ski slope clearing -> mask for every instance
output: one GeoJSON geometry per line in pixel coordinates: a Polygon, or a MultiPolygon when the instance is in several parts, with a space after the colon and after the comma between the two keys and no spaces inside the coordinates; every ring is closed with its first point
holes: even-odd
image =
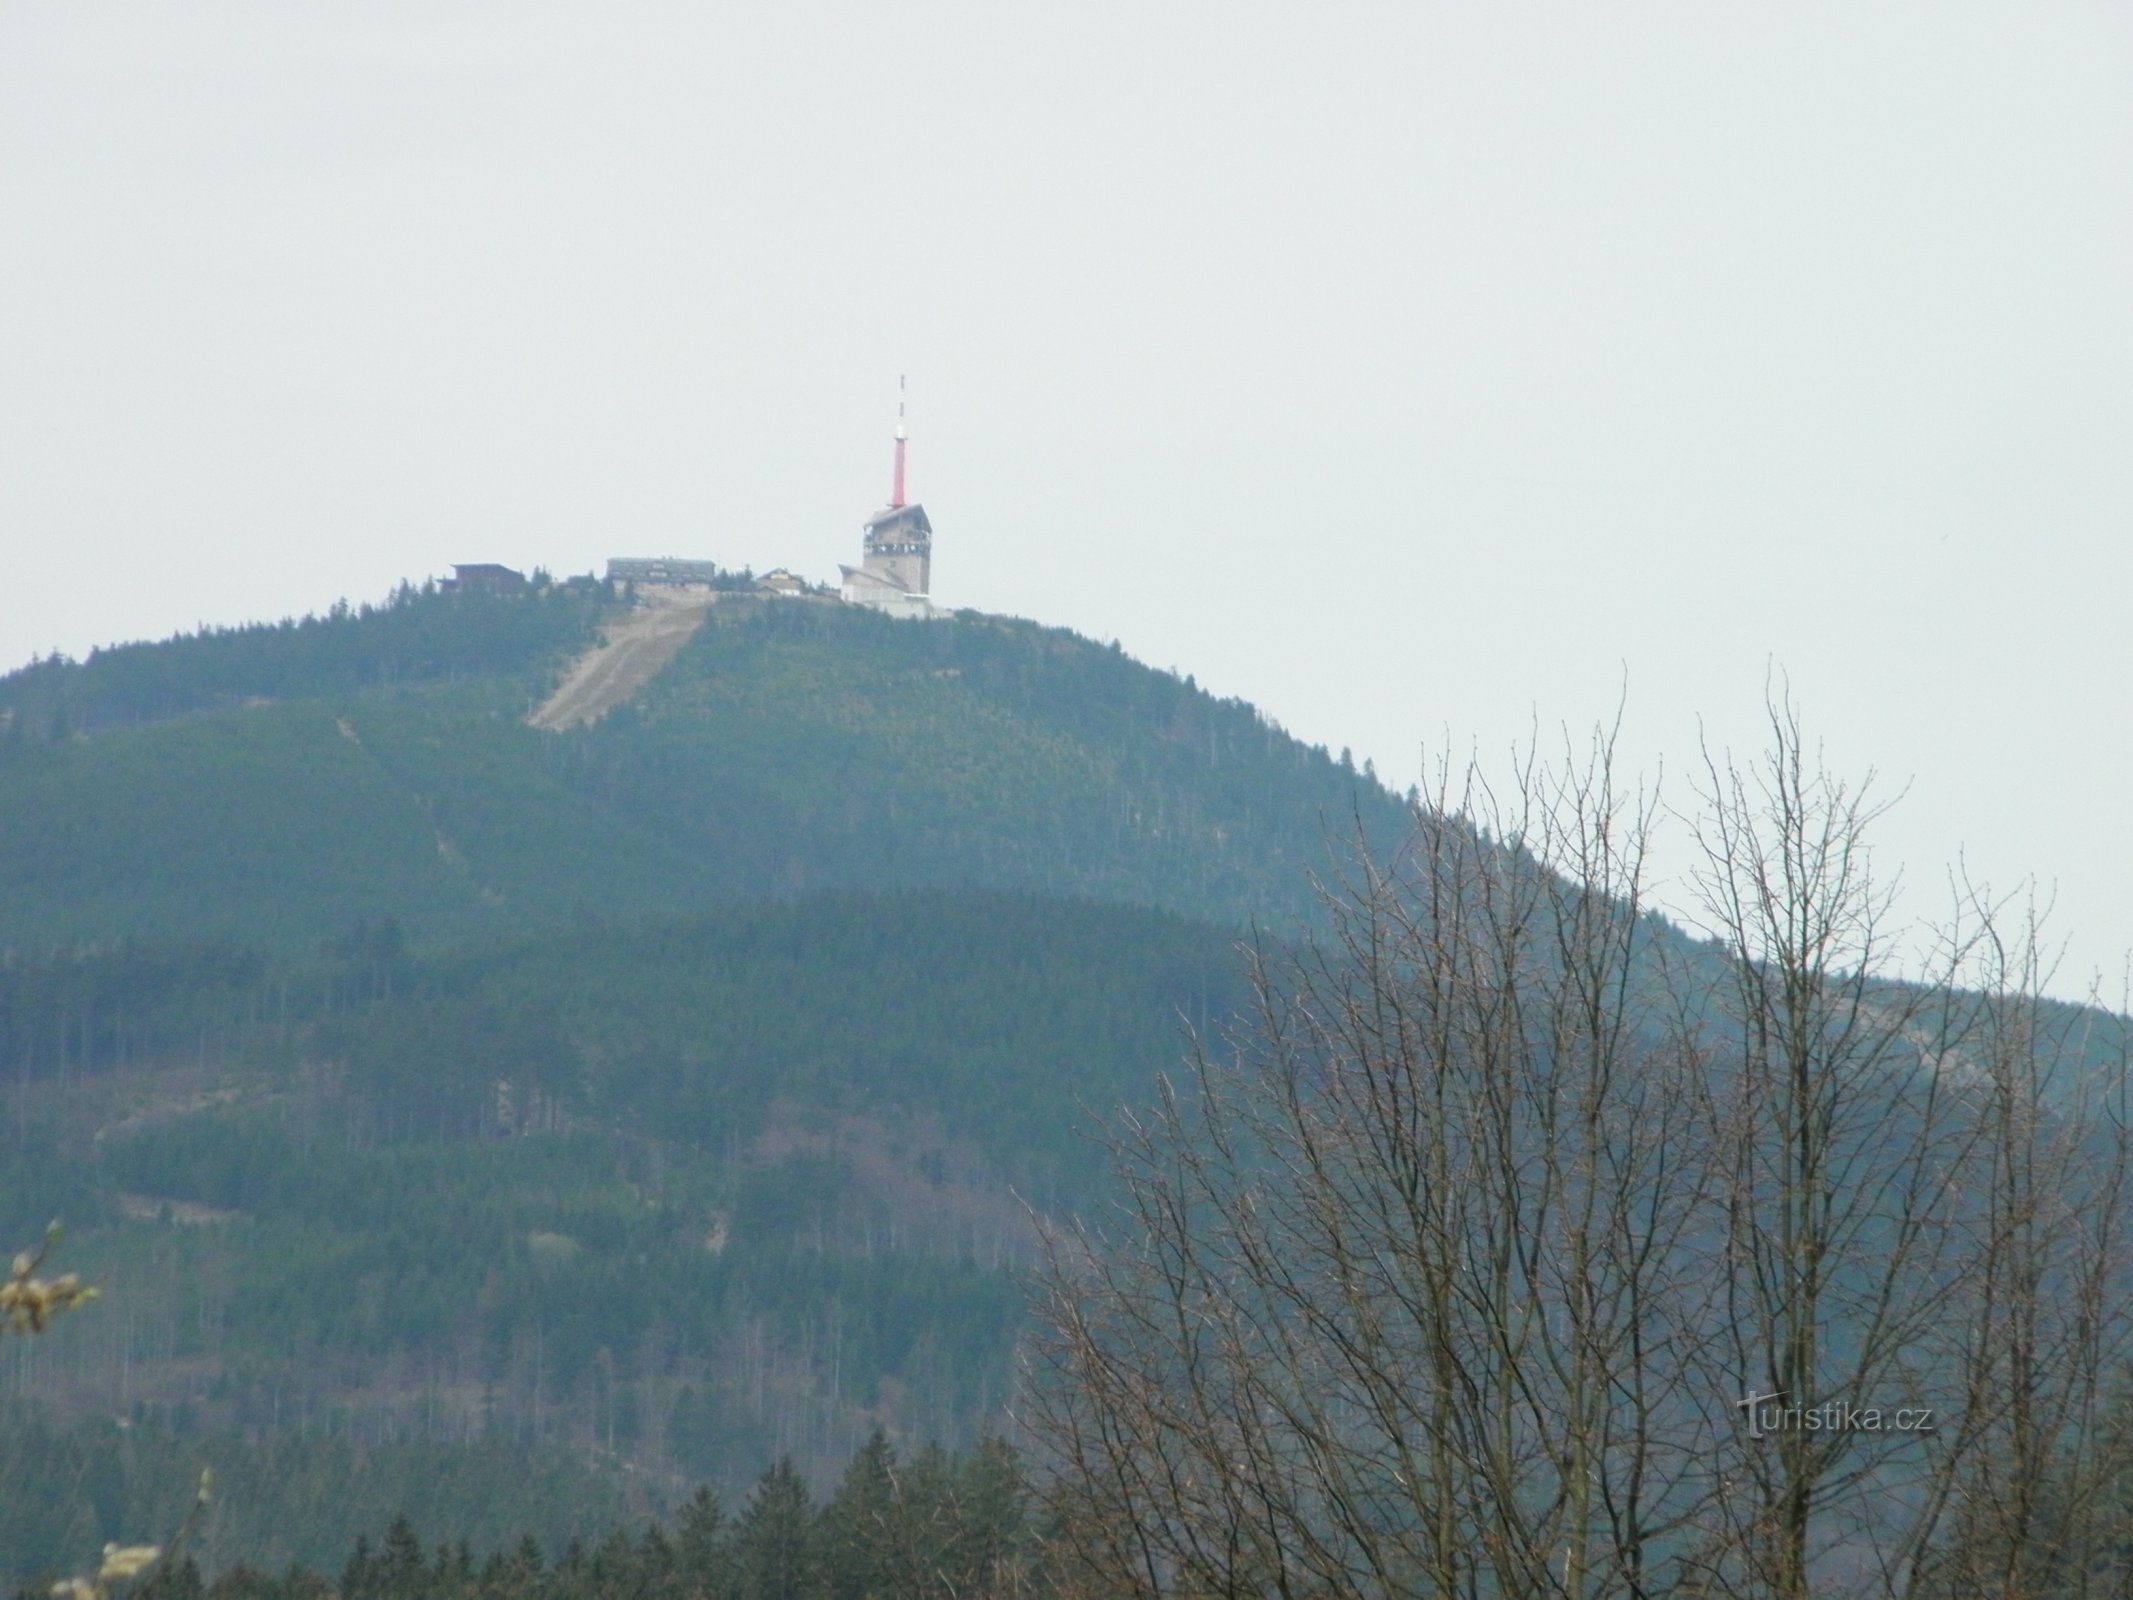
{"type": "Polygon", "coordinates": [[[707,598],[653,596],[642,598],[635,609],[606,628],[604,640],[573,663],[554,694],[527,718],[530,726],[555,732],[591,723],[640,692],[663,669],[706,618],[712,602],[707,598]]]}

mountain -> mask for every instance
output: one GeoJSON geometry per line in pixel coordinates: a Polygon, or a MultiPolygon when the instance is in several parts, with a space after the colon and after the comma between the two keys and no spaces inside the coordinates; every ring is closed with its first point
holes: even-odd
{"type": "MultiPolygon", "coordinates": [[[[1410,804],[1243,706],[1060,630],[970,613],[917,623],[735,584],[661,610],[585,579],[507,594],[404,589],[385,605],[34,664],[0,686],[0,1244],[66,1217],[63,1266],[95,1275],[106,1297],[0,1362],[0,1583],[66,1567],[80,1552],[149,1535],[200,1463],[236,1498],[200,1530],[203,1559],[335,1566],[398,1507],[436,1512],[425,1532],[495,1543],[521,1525],[552,1542],[671,1504],[702,1480],[734,1496],[779,1456],[822,1483],[873,1433],[962,1447],[1002,1423],[1024,1329],[1020,1280],[1042,1214],[1103,1219],[1114,1202],[1097,1120],[1151,1099],[1197,1037],[1222,1053],[1224,1025],[1250,1002],[1241,945],[1282,946],[1322,918],[1311,876],[1409,836],[1410,804]]],[[[1748,1044],[1734,958],[1647,915],[1623,926],[1640,957],[1624,983],[1653,1045],[1727,1064],[1748,1044]]],[[[1525,925],[1526,890],[1566,887],[1520,846],[1438,816],[1421,824],[1470,865],[1439,905],[1493,909],[1530,997],[1576,956],[1525,925]]],[[[1963,1080],[1970,996],[1913,996],[1870,982],[1847,1018],[1907,1017],[1888,1051],[1963,1080]]],[[[2071,1007],[2016,1008],[2077,1076],[2124,1058],[2125,1020],[2071,1007]]],[[[1458,989],[1493,1004],[1495,935],[1473,941],[1458,989]]],[[[1620,907],[1574,885],[1561,902],[1612,926],[1620,907]]]]}
{"type": "Polygon", "coordinates": [[[1061,630],[967,613],[913,627],[836,603],[729,595],[643,694],[592,725],[557,734],[526,726],[526,715],[619,610],[603,587],[582,580],[513,596],[403,589],[388,605],[37,664],[0,681],[0,949],[201,936],[298,951],[387,919],[421,947],[698,910],[709,904],[822,889],[951,886],[1029,889],[1162,907],[1227,923],[1291,924],[1312,913],[1309,871],[1330,864],[1356,829],[1385,840],[1404,825],[1404,804],[1371,780],[1289,737],[1254,711],[1061,630]]]}
{"type": "Polygon", "coordinates": [[[778,1454],[826,1475],[877,1425],[915,1441],[969,1442],[997,1415],[1011,1380],[1032,1214],[1104,1204],[1093,1118],[1137,1099],[1242,1002],[1238,940],[1285,935],[1314,914],[1309,872],[1404,826],[1403,801],[1253,712],[1065,631],[970,613],[917,624],[818,602],[727,593],[651,680],[592,724],[546,732],[528,714],[632,616],[627,596],[582,579],[507,596],[404,588],[385,605],[37,663],[0,681],[0,1237],[25,1242],[63,1215],[66,1266],[96,1274],[107,1296],[0,1374],[10,1434],[73,1466],[63,1486],[21,1452],[0,1451],[10,1579],[140,1531],[178,1461],[200,1459],[247,1499],[204,1532],[206,1557],[340,1562],[355,1531],[451,1482],[517,1483],[497,1512],[558,1538],[621,1505],[655,1506],[705,1478],[736,1492],[778,1454]],[[362,1479],[363,1495],[319,1491],[336,1472],[362,1479]]]}
{"type": "MultiPolygon", "coordinates": [[[[9,969],[0,1236],[28,1240],[54,1210],[68,1218],[67,1265],[94,1274],[110,1292],[0,1382],[51,1416],[114,1419],[215,1455],[229,1438],[316,1440],[343,1452],[499,1443],[620,1473],[640,1491],[708,1478],[734,1490],[777,1454],[827,1472],[877,1425],[920,1440],[969,1441],[1005,1399],[1031,1234],[1028,1208],[1096,1205],[1102,1166],[1082,1112],[1144,1097],[1196,1027],[1226,1016],[1241,997],[1229,935],[1164,913],[1029,895],[912,891],[805,897],[624,930],[592,928],[491,951],[425,958],[374,949],[323,962],[233,961],[226,949],[122,968],[108,953],[9,969]]],[[[337,1563],[358,1523],[330,1498],[276,1557],[337,1563]]],[[[410,1486],[438,1468],[402,1451],[410,1486]]]]}

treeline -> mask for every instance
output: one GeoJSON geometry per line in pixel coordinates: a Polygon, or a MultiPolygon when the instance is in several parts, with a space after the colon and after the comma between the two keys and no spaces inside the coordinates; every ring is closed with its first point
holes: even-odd
{"type": "Polygon", "coordinates": [[[1409,823],[1406,804],[1346,757],[1301,743],[1242,700],[1219,700],[1194,684],[1062,630],[972,614],[918,628],[849,607],[774,605],[714,618],[638,701],[551,750],[559,771],[579,791],[660,833],[704,843],[724,892],[759,893],[826,884],[997,883],[1152,904],[1237,923],[1256,918],[1286,927],[1317,915],[1308,875],[1346,859],[1359,832],[1374,852],[1392,848],[1409,823]]]}
{"type": "Polygon", "coordinates": [[[593,1548],[575,1542],[550,1566],[530,1540],[476,1565],[464,1547],[439,1548],[426,1562],[411,1525],[401,1521],[376,1548],[361,1542],[340,1576],[342,1600],[487,1600],[618,1600],[625,1596],[753,1600],[858,1600],[871,1596],[936,1600],[983,1600],[1028,1591],[1035,1577],[1036,1544],[1023,1474],[1013,1448],[991,1439],[958,1456],[928,1447],[907,1461],[878,1433],[856,1453],[831,1496],[819,1506],[789,1460],[765,1471],[736,1517],[728,1520],[714,1494],[701,1490],[682,1512],[671,1535],[655,1524],[635,1539],[620,1529],[593,1548]]]}
{"type": "MultiPolygon", "coordinates": [[[[515,1600],[939,1600],[984,1600],[1029,1592],[1039,1580],[1039,1544],[1022,1467],[1012,1447],[990,1438],[957,1455],[929,1446],[906,1459],[878,1432],[855,1453],[830,1496],[818,1503],[806,1479],[785,1459],[763,1473],[732,1517],[714,1491],[702,1488],[666,1523],[640,1519],[630,1526],[604,1501],[600,1530],[557,1538],[530,1531],[505,1541],[475,1533],[447,1507],[432,1506],[355,1537],[352,1550],[335,1570],[313,1555],[281,1556],[291,1541],[269,1534],[250,1545],[217,1534],[218,1549],[251,1551],[235,1557],[182,1548],[135,1591],[136,1600],[515,1600]]],[[[20,1593],[45,1600],[48,1582],[65,1568],[48,1564],[20,1593]]],[[[497,1511],[517,1498],[506,1493],[481,1516],[481,1527],[494,1527],[497,1511]]]]}
{"type": "MultiPolygon", "coordinates": [[[[305,1459],[283,1447],[219,1469],[206,1517],[186,1523],[181,1544],[132,1591],[132,1600],[997,1600],[1090,1592],[1076,1553],[1081,1534],[1053,1517],[1014,1448],[994,1437],[954,1454],[929,1445],[906,1458],[878,1431],[854,1453],[825,1498],[785,1459],[760,1474],[732,1514],[716,1491],[702,1487],[668,1513],[636,1506],[614,1483],[582,1470],[512,1458],[439,1457],[426,1472],[389,1459],[305,1459]],[[377,1510],[396,1495],[421,1512],[377,1510]]],[[[2119,1432],[2114,1466],[2078,1509],[2084,1537],[2074,1536],[2071,1484],[2055,1473],[2034,1508],[2036,1558],[2007,1575],[2004,1591],[2049,1600],[2122,1593],[2133,1572],[2133,1460],[2119,1432]]],[[[54,1580],[97,1563],[97,1525],[129,1531],[177,1527],[187,1460],[148,1452],[167,1492],[133,1498],[99,1524],[83,1517],[64,1529],[30,1528],[0,1496],[0,1535],[10,1536],[0,1575],[19,1600],[48,1600],[54,1580]]],[[[1967,1510],[1919,1561],[1914,1592],[1936,1600],[1979,1594],[1962,1558],[1977,1516],[1967,1510]]],[[[40,1469],[85,1475],[64,1444],[32,1427],[20,1439],[42,1450],[40,1469]]],[[[1194,1592],[1187,1574],[1169,1574],[1170,1592],[1194,1592]]]]}
{"type": "Polygon", "coordinates": [[[0,1238],[27,1239],[64,1216],[71,1262],[114,1289],[110,1306],[0,1367],[0,1388],[60,1415],[115,1414],[183,1436],[579,1450],[660,1477],[731,1485],[755,1463],[788,1452],[813,1473],[845,1458],[875,1422],[955,1443],[973,1438],[1003,1404],[1021,1312],[1012,1272],[1031,1258],[1028,1203],[1059,1212],[1094,1202],[1103,1172],[1084,1114],[1148,1097],[1193,1028],[1212,1032],[1235,1005],[1237,957],[1227,933],[1157,913],[1027,895],[823,895],[626,932],[596,928],[484,953],[412,955],[385,924],[355,928],[303,963],[217,946],[139,947],[8,965],[0,1040],[0,1238]]]}
{"type": "Polygon", "coordinates": [[[382,605],[338,603],[324,615],[202,630],[163,641],[98,648],[79,664],[57,654],[0,677],[0,740],[21,742],[142,724],[249,701],[342,696],[386,685],[527,671],[559,653],[580,647],[615,597],[611,586],[582,579],[554,586],[540,577],[524,594],[500,595],[403,583],[382,605]]]}
{"type": "Polygon", "coordinates": [[[927,1216],[960,1198],[915,1180],[908,1200],[859,1188],[823,1203],[812,1190],[829,1163],[802,1156],[730,1166],[681,1151],[587,1133],[471,1148],[414,1144],[354,1151],[259,1115],[196,1119],[113,1152],[107,1180],[149,1211],[186,1207],[209,1222],[128,1221],[70,1236],[70,1256],[123,1294],[121,1314],[95,1316],[15,1357],[0,1386],[52,1408],[115,1411],[195,1437],[232,1434],[577,1448],[662,1476],[725,1480],[749,1459],[789,1450],[812,1466],[848,1451],[871,1414],[950,1439],[969,1436],[1004,1401],[1021,1301],[1006,1269],[1026,1256],[1028,1236],[1004,1201],[979,1214],[985,1229],[926,1231],[927,1216]]]}
{"type": "MultiPolygon", "coordinates": [[[[720,1151],[753,1136],[779,1100],[838,1114],[924,1111],[1050,1197],[1093,1176],[1099,1163],[1073,1131],[1081,1104],[1106,1105],[1140,1094],[1179,1057],[1186,1029],[1218,1028],[1243,992],[1232,934],[1163,913],[1032,895],[916,891],[824,894],[622,930],[600,927],[483,951],[417,956],[391,921],[361,922],[302,960],[219,941],[122,945],[41,956],[0,956],[0,1062],[18,1147],[29,1148],[27,1120],[66,1102],[37,1092],[124,1069],[245,1068],[284,1086],[319,1065],[341,1101],[334,1134],[358,1146],[414,1141],[483,1142],[591,1123],[720,1151]]],[[[254,1197],[195,1171],[181,1197],[250,1211],[254,1197]]]]}
{"type": "Polygon", "coordinates": [[[161,1543],[183,1525],[203,1467],[213,1471],[211,1499],[187,1530],[185,1548],[210,1576],[244,1562],[279,1572],[294,1563],[335,1571],[360,1534],[385,1527],[403,1508],[418,1508],[427,1525],[481,1548],[513,1542],[530,1530],[546,1548],[560,1550],[574,1538],[597,1541],[610,1529],[658,1509],[639,1486],[564,1449],[413,1441],[361,1444],[342,1438],[210,1438],[178,1432],[151,1419],[122,1427],[107,1419],[61,1427],[25,1405],[0,1406],[0,1590],[82,1572],[107,1544],[161,1543]]]}
{"type": "Polygon", "coordinates": [[[33,1078],[64,1071],[91,1072],[190,1053],[222,1057],[266,1014],[277,1020],[307,1020],[332,993],[333,968],[322,961],[308,983],[286,968],[275,970],[260,951],[230,942],[207,940],[186,942],[127,941],[109,946],[34,953],[0,952],[0,1066],[20,1077],[33,1078]]]}
{"type": "Polygon", "coordinates": [[[361,923],[398,922],[412,948],[686,913],[707,903],[841,889],[984,886],[1131,901],[1231,923],[1288,927],[1315,914],[1307,873],[1333,864],[1355,831],[1388,848],[1407,823],[1404,803],[1350,764],[1298,742],[1248,707],[1064,632],[972,616],[914,626],[828,604],[728,599],[641,698],[590,727],[553,735],[523,725],[563,662],[595,636],[605,600],[596,585],[511,597],[414,593],[373,613],[126,648],[81,664],[42,664],[0,682],[0,947],[32,955],[85,942],[218,937],[296,955],[361,923]],[[31,736],[57,718],[106,730],[93,739],[31,736]],[[457,643],[425,654],[400,634],[457,643]]]}

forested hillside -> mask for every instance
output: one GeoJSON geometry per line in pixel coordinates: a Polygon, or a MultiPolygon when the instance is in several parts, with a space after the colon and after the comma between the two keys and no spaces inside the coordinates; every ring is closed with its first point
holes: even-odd
{"type": "MultiPolygon", "coordinates": [[[[650,1504],[704,1478],[735,1488],[780,1452],[825,1473],[877,1425],[913,1439],[969,1440],[1006,1394],[1031,1208],[1094,1204],[1102,1165],[1085,1114],[1146,1096],[1194,1027],[1218,1026],[1237,996],[1236,939],[1256,916],[1277,936],[1311,904],[1304,871],[1356,828],[1396,829],[1397,800],[1238,705],[1068,634],[976,615],[906,626],[827,605],[724,596],[711,621],[639,699],[588,729],[537,732],[524,717],[629,598],[585,579],[504,596],[404,588],[384,605],[41,662],[0,680],[0,1235],[25,1241],[63,1215],[71,1259],[110,1287],[109,1303],[59,1337],[11,1352],[0,1386],[68,1484],[10,1467],[14,1548],[125,1534],[176,1460],[212,1457],[236,1486],[359,1472],[400,1497],[503,1458],[547,1463],[498,1509],[553,1534],[576,1525],[558,1507],[650,1504]],[[607,1483],[590,1501],[556,1471],[607,1483]]],[[[378,1502],[327,1496],[307,1556],[378,1517],[378,1502]]]]}
{"type": "MultiPolygon", "coordinates": [[[[283,1447],[238,1458],[237,1476],[135,1594],[142,1600],[516,1600],[610,1600],[626,1596],[731,1596],[738,1600],[771,1600],[774,1596],[911,1594],[942,1600],[1003,1600],[1047,1587],[1048,1553],[1021,1460],[997,1437],[957,1453],[930,1446],[904,1452],[877,1432],[844,1463],[831,1493],[819,1495],[789,1461],[776,1461],[756,1477],[743,1499],[700,1489],[660,1520],[620,1506],[616,1493],[590,1474],[539,1470],[506,1479],[507,1451],[437,1453],[417,1512],[378,1510],[381,1483],[407,1481],[386,1450],[363,1458],[371,1473],[349,1473],[332,1448],[283,1447]],[[351,1530],[334,1546],[320,1537],[326,1525],[351,1530]]],[[[153,1464],[171,1462],[170,1441],[100,1442],[88,1453],[39,1435],[61,1469],[99,1480],[85,1495],[143,1483],[153,1464]]],[[[135,1525],[175,1526],[183,1495],[134,1495],[135,1525]]],[[[47,1600],[54,1576],[80,1563],[78,1536],[47,1560],[22,1595],[47,1600]]],[[[9,1532],[8,1502],[0,1499],[0,1542],[9,1532]]]]}
{"type": "Polygon", "coordinates": [[[10,744],[46,741],[271,701],[348,695],[388,686],[536,671],[588,641],[599,618],[612,612],[617,598],[610,586],[583,580],[557,586],[538,574],[529,592],[507,595],[403,585],[382,606],[338,604],[322,616],[201,631],[155,643],[135,643],[95,650],[80,664],[55,655],[0,678],[0,703],[10,744]]]}
{"type": "MultiPolygon", "coordinates": [[[[380,928],[303,960],[229,946],[130,947],[0,965],[1,1237],[28,1241],[55,1212],[69,1220],[69,1261],[111,1287],[109,1301],[0,1369],[0,1388],[73,1442],[45,1450],[107,1485],[15,1513],[42,1548],[92,1512],[115,1538],[142,1464],[213,1458],[248,1482],[229,1440],[251,1438],[312,1478],[357,1463],[415,1497],[430,1473],[484,1472],[496,1449],[606,1477],[605,1496],[665,1497],[706,1479],[732,1490],[780,1453],[827,1473],[877,1425],[910,1439],[972,1440],[1005,1399],[1031,1237],[1027,1205],[1065,1211],[1099,1204],[1101,1164],[1087,1113],[1146,1098],[1187,1037],[1235,1009],[1240,983],[1231,934],[1160,913],[1028,895],[918,891],[802,897],[625,929],[589,928],[485,952],[413,954],[380,928]],[[115,1417],[137,1431],[121,1456],[93,1430],[115,1417]]],[[[318,1515],[302,1553],[315,1560],[377,1513],[376,1496],[318,1515]]],[[[497,1507],[547,1533],[576,1526],[534,1476],[497,1507]]]]}
{"type": "Polygon", "coordinates": [[[386,921],[417,947],[686,912],[712,902],[824,889],[941,885],[1033,889],[1159,906],[1225,922],[1289,924],[1310,914],[1309,870],[1325,865],[1358,827],[1381,842],[1399,831],[1405,808],[1375,782],[1284,734],[1255,712],[1065,632],[967,613],[915,628],[832,603],[729,596],[642,698],[587,729],[540,733],[522,719],[621,600],[582,580],[505,597],[404,589],[385,606],[96,653],[84,663],[42,662],[0,681],[0,947],[30,952],[84,942],[209,937],[304,953],[386,921]]]}
{"type": "MultiPolygon", "coordinates": [[[[1397,1035],[1393,1139],[1437,1139],[1436,1167],[1465,1171],[1461,1116],[1481,1117],[1509,1188],[1448,1184],[1478,1216],[1544,1167],[1561,1059],[1604,1044],[1586,1087],[1674,1073],[1621,1128],[1674,1127],[1774,1037],[1876,1041],[1871,1074],[1833,1066],[1831,1085],[1888,1092],[1858,1120],[1861,1153],[1921,1141],[2020,1041],[2037,1070],[2021,1126],[2044,1129],[2127,1050],[2122,1017],[1907,984],[1810,938],[1813,971],[1773,990],[1767,929],[1694,941],[1641,905],[1619,860],[1618,801],[1597,769],[1496,811],[1425,813],[1255,713],[1074,635],[974,613],[921,624],[732,588],[642,691],[591,725],[542,732],[527,716],[630,599],[579,579],[503,596],[404,588],[386,605],[41,663],[0,680],[0,1248],[65,1218],[67,1261],[106,1292],[0,1362],[0,1583],[169,1525],[202,1464],[225,1484],[199,1561],[331,1564],[406,1509],[452,1547],[426,1558],[405,1523],[341,1572],[352,1597],[473,1593],[470,1546],[548,1545],[488,1564],[482,1594],[650,1592],[680,1570],[666,1534],[611,1531],[681,1506],[700,1483],[781,1521],[780,1548],[828,1564],[837,1519],[805,1498],[891,1446],[973,1450],[907,1457],[980,1499],[1011,1484],[991,1444],[1030,1348],[1026,1291],[1038,1217],[1084,1220],[1090,1261],[1133,1231],[1095,1128],[1122,1108],[1148,1108],[1197,1036],[1219,1073],[1297,1024],[1323,1035],[1264,1101],[1293,1111],[1342,1086],[1343,1039],[1397,1035]],[[1312,874],[1408,845],[1379,900],[1329,915],[1312,874]],[[1465,1060],[1477,1098],[1414,1115],[1405,1072],[1465,1060]],[[1767,1000],[1835,990],[1836,1007],[1788,1035],[1767,1000]],[[1421,1045],[1401,1017],[1443,1003],[1463,1020],[1421,1045]],[[542,1567],[566,1539],[599,1534],[600,1553],[542,1567]],[[1233,1050],[1226,1029],[1258,1000],[1256,1045],[1233,1050]],[[1291,976],[1252,990],[1247,945],[1291,976]],[[1545,1115],[1507,1100],[1505,1062],[1545,1115]]],[[[750,1592],[743,1525],[717,1533],[699,1500],[677,1520],[697,1572],[750,1592]]],[[[1172,1160],[1141,1167],[1185,1184],[1165,1218],[1196,1227],[1213,1164],[1182,1122],[1172,1160]]],[[[1304,1161],[1259,1205],[1264,1121],[1232,1143],[1247,1220],[1285,1214],[1304,1161]]],[[[1848,1292],[1887,1252],[1877,1234],[1826,1280],[1848,1292]]],[[[1470,1384],[1488,1336],[1438,1353],[1470,1384]]],[[[1731,833],[1744,882],[1769,864],[1731,833]]],[[[1173,1322],[1200,1371],[1198,1320],[1173,1322]]],[[[1287,1245],[1254,1259],[1287,1274],[1287,1245]]]]}

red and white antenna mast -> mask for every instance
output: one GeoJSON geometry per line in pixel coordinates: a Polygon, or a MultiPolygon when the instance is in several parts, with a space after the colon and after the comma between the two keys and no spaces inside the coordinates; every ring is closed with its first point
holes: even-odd
{"type": "Polygon", "coordinates": [[[897,422],[895,438],[892,491],[889,503],[891,510],[905,506],[905,472],[906,444],[904,376],[900,374],[897,422]]]}

